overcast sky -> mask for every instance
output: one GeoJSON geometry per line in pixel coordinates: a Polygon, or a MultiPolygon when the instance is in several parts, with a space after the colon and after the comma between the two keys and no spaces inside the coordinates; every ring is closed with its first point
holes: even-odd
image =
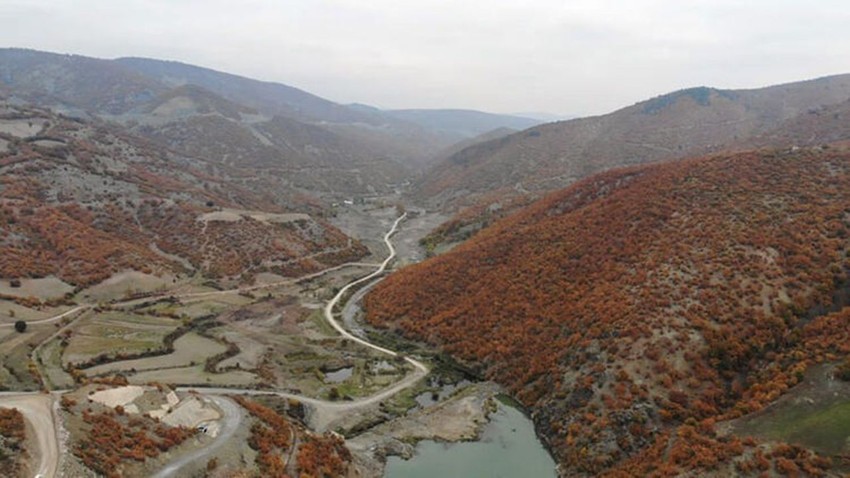
{"type": "Polygon", "coordinates": [[[0,0],[0,45],[104,57],[139,56],[177,60],[265,80],[279,81],[342,103],[360,102],[386,108],[471,108],[497,112],[541,111],[575,115],[604,113],[659,94],[686,87],[704,85],[731,88],[754,87],[850,72],[850,2],[843,0],[415,0],[0,0]]]}

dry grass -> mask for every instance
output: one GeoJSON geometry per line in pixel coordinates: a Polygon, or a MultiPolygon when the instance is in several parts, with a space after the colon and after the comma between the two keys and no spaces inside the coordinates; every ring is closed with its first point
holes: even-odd
{"type": "Polygon", "coordinates": [[[47,299],[61,297],[68,293],[73,291],[74,287],[53,276],[36,279],[20,279],[21,285],[17,289],[10,286],[8,281],[0,281],[0,294],[18,297],[35,297],[39,299],[47,299]]]}
{"type": "Polygon", "coordinates": [[[114,312],[109,312],[89,318],[84,318],[74,327],[72,336],[63,356],[63,363],[81,362],[102,354],[123,353],[136,353],[148,350],[154,350],[162,347],[164,337],[179,326],[179,322],[172,319],[167,319],[114,312]]]}
{"type": "Polygon", "coordinates": [[[81,293],[83,297],[88,297],[94,300],[110,300],[119,299],[124,297],[131,293],[153,292],[167,287],[173,283],[173,277],[169,275],[160,277],[136,271],[123,271],[96,285],[86,289],[81,293]]]}
{"type": "Polygon", "coordinates": [[[215,341],[190,332],[174,341],[174,352],[170,354],[146,358],[113,362],[93,367],[86,370],[86,374],[90,376],[122,371],[141,371],[188,366],[203,363],[208,358],[225,351],[226,347],[215,341]]]}
{"type": "Polygon", "coordinates": [[[153,382],[193,385],[206,384],[210,385],[244,387],[250,386],[256,383],[257,379],[254,374],[243,371],[234,371],[218,374],[213,374],[205,372],[202,364],[198,366],[146,371],[130,375],[128,379],[131,383],[142,384],[153,382]]]}

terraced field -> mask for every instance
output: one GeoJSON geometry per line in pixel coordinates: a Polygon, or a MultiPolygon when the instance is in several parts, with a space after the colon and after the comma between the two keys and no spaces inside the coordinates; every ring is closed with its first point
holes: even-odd
{"type": "Polygon", "coordinates": [[[105,353],[115,356],[122,354],[134,354],[156,350],[162,348],[164,337],[181,325],[178,320],[148,316],[117,311],[94,315],[90,318],[83,318],[73,329],[62,359],[63,365],[85,362],[105,353]]]}
{"type": "Polygon", "coordinates": [[[206,359],[226,351],[227,347],[215,341],[192,332],[177,338],[174,342],[174,353],[137,359],[112,362],[86,369],[86,375],[91,376],[132,371],[142,371],[191,366],[204,363],[206,359]]]}

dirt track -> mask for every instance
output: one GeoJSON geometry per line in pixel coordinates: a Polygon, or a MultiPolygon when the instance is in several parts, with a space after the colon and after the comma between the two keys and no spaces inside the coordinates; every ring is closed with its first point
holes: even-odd
{"type": "Polygon", "coordinates": [[[223,413],[222,421],[223,425],[219,434],[212,443],[205,447],[185,455],[170,463],[153,476],[153,478],[163,478],[174,476],[179,470],[193,462],[198,462],[205,463],[209,458],[214,457],[216,452],[230,440],[240,425],[244,415],[240,406],[228,398],[216,396],[210,397],[219,407],[223,413]]]}
{"type": "MultiPolygon", "coordinates": [[[[50,478],[56,476],[59,460],[58,434],[52,410],[53,396],[33,393],[25,394],[0,393],[0,406],[18,408],[36,431],[39,450],[32,455],[39,457],[38,478],[50,478]]],[[[427,375],[429,370],[425,364],[406,356],[406,361],[414,366],[416,370],[399,382],[371,396],[349,402],[329,402],[282,392],[212,388],[194,388],[208,395],[223,395],[233,393],[258,394],[271,394],[296,399],[314,406],[317,412],[313,425],[320,431],[327,429],[330,424],[351,411],[374,405],[413,385],[427,375]]],[[[391,229],[382,238],[390,251],[387,257],[380,265],[353,263],[345,264],[304,277],[285,281],[290,282],[315,277],[336,269],[352,266],[363,266],[376,267],[375,271],[346,285],[326,306],[324,310],[326,320],[344,337],[390,356],[398,356],[396,352],[373,344],[361,338],[352,335],[333,317],[333,309],[350,288],[360,283],[369,281],[381,275],[397,254],[390,240],[406,214],[396,219],[391,229]]],[[[233,432],[241,419],[241,412],[231,410],[236,405],[222,397],[214,397],[217,403],[227,414],[229,419],[225,421],[225,432],[210,446],[199,452],[202,456],[206,456],[222,445],[233,432]]],[[[160,471],[159,476],[167,476],[175,472],[188,462],[186,456],[160,471]]],[[[280,284],[267,284],[247,288],[197,294],[202,295],[224,294],[275,286],[280,284]]],[[[82,305],[59,315],[38,323],[54,321],[91,306],[82,305]]],[[[193,459],[199,458],[196,453],[187,456],[193,459]]],[[[196,294],[185,294],[183,297],[192,297],[196,294]]]]}

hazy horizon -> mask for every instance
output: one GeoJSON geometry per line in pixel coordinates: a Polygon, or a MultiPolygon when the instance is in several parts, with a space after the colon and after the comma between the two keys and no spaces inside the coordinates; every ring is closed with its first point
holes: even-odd
{"type": "Polygon", "coordinates": [[[101,0],[9,0],[0,6],[0,45],[106,58],[134,56],[179,61],[252,78],[283,83],[343,104],[358,103],[389,109],[428,108],[472,109],[511,114],[530,111],[567,116],[600,115],[660,94],[689,87],[754,88],[850,72],[850,55],[845,54],[843,45],[850,44],[850,6],[838,1],[814,1],[803,6],[791,1],[755,1],[743,6],[731,1],[674,2],[665,0],[560,2],[548,0],[529,5],[516,1],[454,3],[444,0],[429,0],[412,4],[382,0],[363,5],[351,0],[292,1],[283,6],[268,0],[245,1],[238,8],[223,2],[136,0],[118,3],[101,0]]]}

